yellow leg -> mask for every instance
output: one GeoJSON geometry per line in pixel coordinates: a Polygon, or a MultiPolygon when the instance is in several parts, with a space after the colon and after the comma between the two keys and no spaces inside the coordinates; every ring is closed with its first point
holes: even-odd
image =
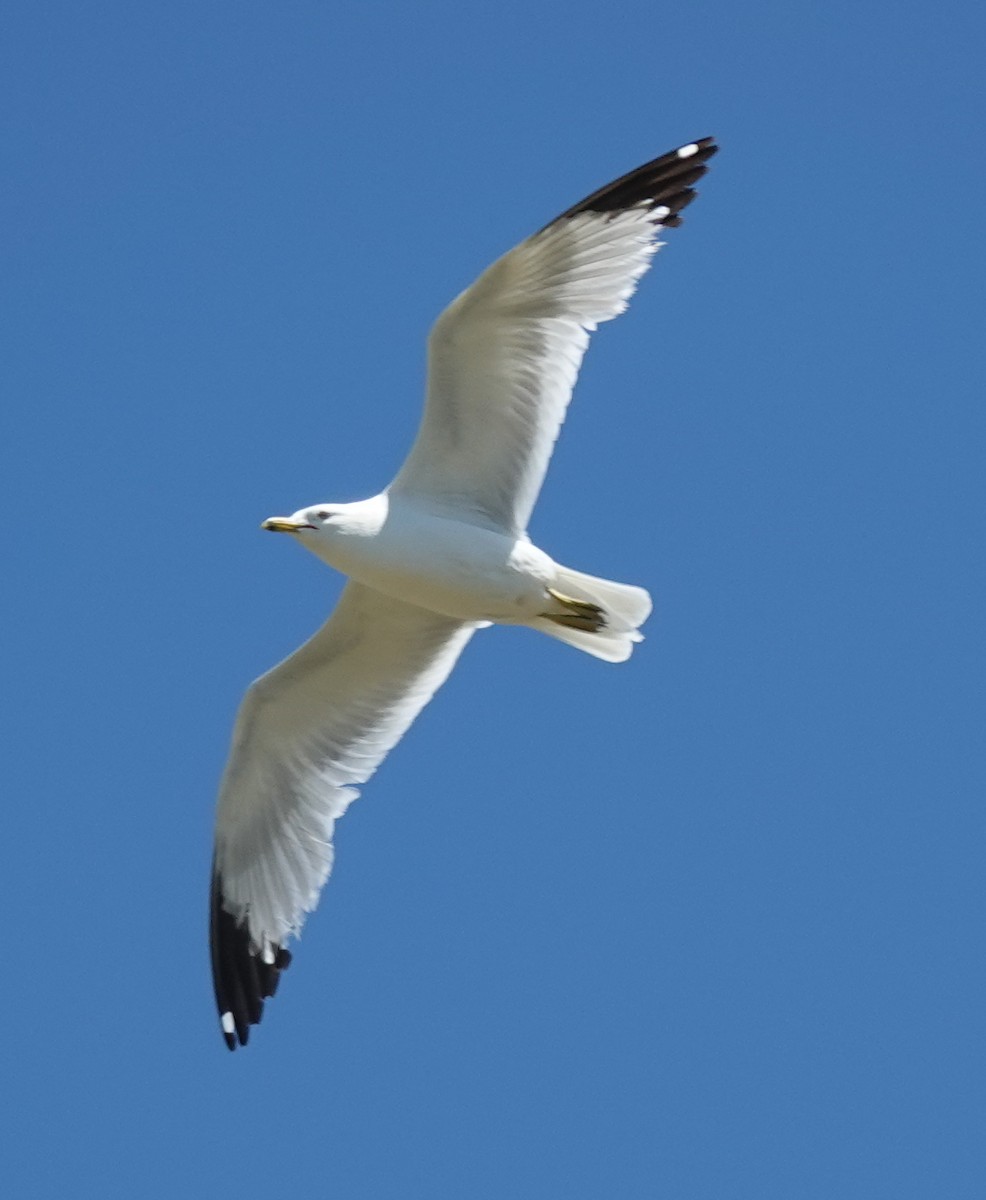
{"type": "Polygon", "coordinates": [[[606,627],[607,622],[602,607],[592,602],[579,600],[568,596],[552,588],[546,588],[547,594],[568,611],[561,613],[546,612],[539,615],[561,625],[590,632],[597,632],[606,627]]]}

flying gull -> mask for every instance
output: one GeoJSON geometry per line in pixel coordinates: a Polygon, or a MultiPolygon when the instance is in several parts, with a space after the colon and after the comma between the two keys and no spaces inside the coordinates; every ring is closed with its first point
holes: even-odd
{"type": "Polygon", "coordinates": [[[677,226],[717,145],[707,137],[661,156],[591,194],[493,264],[442,313],[430,334],[428,349],[429,375],[424,416],[411,452],[392,484],[377,496],[355,503],[322,503],[265,521],[262,528],[291,535],[348,579],[334,614],[307,643],[250,686],[241,705],[219,794],[212,880],[210,937],[214,985],[223,1036],[230,1049],[245,1045],[291,956],[285,945],[315,906],[333,863],[333,826],[448,675],[473,632],[492,623],[532,627],[609,662],[626,660],[652,607],[647,591],[562,567],[529,540],[526,531],[589,339],[597,324],[621,314],[659,246],[659,229],[677,226]]]}

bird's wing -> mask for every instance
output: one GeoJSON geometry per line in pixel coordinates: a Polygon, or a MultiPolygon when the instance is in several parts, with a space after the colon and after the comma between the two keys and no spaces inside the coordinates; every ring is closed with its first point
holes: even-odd
{"type": "Polygon", "coordinates": [[[211,943],[214,986],[224,1035],[230,1048],[245,1043],[290,956],[282,947],[313,909],[333,863],[333,825],[372,774],[445,679],[475,628],[385,596],[349,581],[332,617],[304,646],[249,687],[237,717],[231,753],[220,788],[212,892],[211,943]]]}
{"type": "Polygon", "coordinates": [[[428,392],[423,420],[412,449],[391,489],[420,497],[516,534],[526,530],[591,332],[597,324],[621,314],[658,246],[658,229],[681,224],[680,212],[695,196],[692,185],[706,172],[705,163],[718,149],[709,137],[653,160],[583,200],[493,264],[441,314],[430,335],[428,392]]]}

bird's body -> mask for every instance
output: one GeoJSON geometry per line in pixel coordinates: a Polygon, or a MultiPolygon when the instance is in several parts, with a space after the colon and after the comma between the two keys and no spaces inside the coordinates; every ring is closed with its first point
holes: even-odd
{"type": "Polygon", "coordinates": [[[677,224],[716,145],[704,138],[654,160],[589,196],[497,261],[440,315],[429,340],[429,384],[424,416],[410,454],[389,489],[365,501],[317,504],[265,522],[265,529],[288,533],[349,579],[334,614],[306,644],[251,686],[240,708],[219,796],[212,890],[211,941],[214,984],[223,1033],[230,1050],[246,1042],[290,957],[284,946],[314,907],[333,862],[333,825],[449,673],[475,630],[490,624],[530,626],[611,663],[628,659],[652,604],[643,588],[591,576],[557,563],[528,539],[527,527],[592,329],[622,312],[658,246],[656,230],[677,224]]]}
{"type": "Polygon", "coordinates": [[[385,595],[461,621],[523,624],[535,618],[544,608],[545,588],[555,586],[557,569],[552,559],[526,538],[454,518],[419,499],[385,493],[354,504],[329,506],[334,515],[329,537],[304,539],[316,555],[340,572],[385,595]]]}

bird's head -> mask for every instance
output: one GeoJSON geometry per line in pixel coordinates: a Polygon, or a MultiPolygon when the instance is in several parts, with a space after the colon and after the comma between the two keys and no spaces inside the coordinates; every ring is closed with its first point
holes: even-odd
{"type": "Polygon", "coordinates": [[[263,522],[261,528],[267,531],[297,534],[303,537],[322,537],[330,535],[334,523],[338,524],[342,506],[334,506],[322,504],[302,509],[287,517],[271,517],[263,522]]]}
{"type": "Polygon", "coordinates": [[[387,496],[381,495],[367,500],[350,503],[320,503],[301,509],[287,517],[272,517],[263,522],[261,527],[268,531],[293,534],[308,549],[331,564],[335,565],[333,547],[357,538],[376,535],[387,516],[387,496]]]}

